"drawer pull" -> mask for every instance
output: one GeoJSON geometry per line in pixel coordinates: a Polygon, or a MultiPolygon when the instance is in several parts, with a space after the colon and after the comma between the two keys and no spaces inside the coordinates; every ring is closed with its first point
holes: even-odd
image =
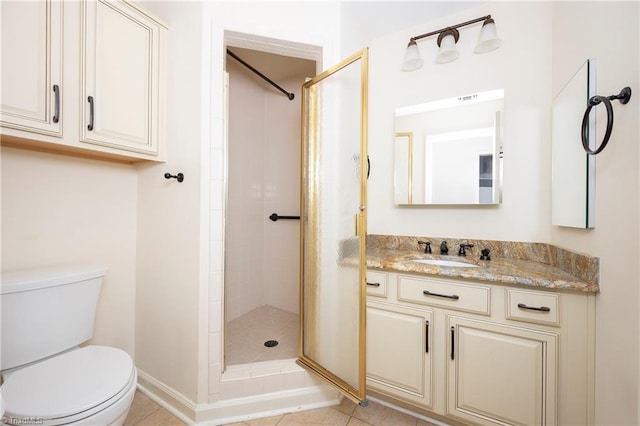
{"type": "Polygon", "coordinates": [[[366,284],[367,286],[376,287],[380,287],[380,283],[373,283],[367,282],[366,284]]]}
{"type": "Polygon", "coordinates": [[[456,300],[458,300],[460,296],[456,295],[449,295],[434,293],[426,290],[422,293],[426,296],[431,296],[445,298],[456,300]]]}
{"type": "Polygon", "coordinates": [[[545,312],[550,312],[551,310],[550,308],[545,306],[537,307],[528,306],[524,304],[520,303],[517,306],[517,307],[522,309],[538,311],[545,312]]]}

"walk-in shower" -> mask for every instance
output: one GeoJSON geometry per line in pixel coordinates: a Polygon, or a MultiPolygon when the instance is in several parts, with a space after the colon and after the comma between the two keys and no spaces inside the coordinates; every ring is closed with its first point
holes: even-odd
{"type": "Polygon", "coordinates": [[[300,206],[300,148],[301,102],[300,89],[306,78],[316,75],[316,63],[312,61],[234,47],[229,47],[233,55],[227,56],[226,69],[228,73],[227,188],[225,215],[225,273],[224,277],[225,307],[225,365],[233,365],[297,357],[298,351],[299,258],[300,236],[299,212],[300,206]],[[295,94],[293,99],[258,75],[255,69],[289,92],[295,94]]]}

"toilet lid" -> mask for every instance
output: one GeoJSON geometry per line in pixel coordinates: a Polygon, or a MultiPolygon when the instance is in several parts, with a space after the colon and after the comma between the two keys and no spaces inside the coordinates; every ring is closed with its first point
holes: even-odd
{"type": "Polygon", "coordinates": [[[26,418],[39,418],[45,420],[52,420],[70,417],[82,412],[86,412],[116,396],[129,384],[133,373],[134,365],[129,355],[120,349],[100,346],[89,346],[65,353],[14,372],[7,379],[2,386],[5,405],[5,417],[26,418]]]}

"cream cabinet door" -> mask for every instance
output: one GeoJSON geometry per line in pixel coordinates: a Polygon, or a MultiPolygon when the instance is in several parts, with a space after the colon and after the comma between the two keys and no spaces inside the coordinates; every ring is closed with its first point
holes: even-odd
{"type": "Polygon", "coordinates": [[[475,423],[490,425],[553,425],[557,424],[556,402],[558,339],[557,334],[450,316],[448,322],[450,334],[449,348],[450,352],[448,367],[447,414],[475,423]]]}
{"type": "Polygon", "coordinates": [[[432,407],[431,335],[433,331],[432,312],[428,311],[368,302],[367,311],[367,388],[428,408],[432,407]]]}
{"type": "Polygon", "coordinates": [[[81,98],[82,124],[81,141],[88,143],[147,154],[157,154],[159,145],[160,82],[162,29],[159,23],[133,5],[120,1],[86,0],[82,3],[82,94],[81,98]]]}
{"type": "Polygon", "coordinates": [[[2,58],[1,69],[0,125],[7,127],[55,136],[62,136],[61,96],[62,86],[62,13],[63,5],[61,1],[46,0],[48,1],[4,1],[0,3],[1,14],[0,30],[2,58]]]}

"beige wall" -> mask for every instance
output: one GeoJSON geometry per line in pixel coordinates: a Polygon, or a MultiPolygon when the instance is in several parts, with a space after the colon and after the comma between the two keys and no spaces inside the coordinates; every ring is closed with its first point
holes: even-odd
{"type": "Polygon", "coordinates": [[[202,194],[202,182],[209,174],[203,172],[201,161],[208,159],[208,145],[204,142],[201,118],[207,111],[202,109],[202,97],[208,99],[202,80],[202,4],[198,2],[144,2],[143,6],[166,21],[169,27],[168,38],[166,131],[167,130],[167,162],[163,164],[147,164],[139,167],[138,204],[138,226],[136,308],[136,361],[138,368],[188,400],[197,401],[199,385],[199,362],[201,351],[206,351],[206,344],[200,340],[206,323],[206,302],[203,309],[201,301],[207,299],[206,293],[202,296],[202,287],[206,288],[202,268],[207,268],[209,264],[202,246],[203,232],[209,232],[203,222],[208,220],[208,194],[202,194]],[[164,172],[184,173],[186,179],[181,183],[164,179],[164,172]]]}
{"type": "Polygon", "coordinates": [[[136,265],[136,247],[137,171],[132,166],[3,147],[1,151],[2,175],[2,268],[6,270],[75,263],[105,264],[109,269],[101,290],[92,343],[119,347],[134,355],[134,332],[136,265]]]}
{"type": "MultiPolygon", "coordinates": [[[[596,300],[596,424],[639,424],[638,407],[639,311],[639,212],[638,208],[639,192],[639,96],[639,4],[635,2],[553,2],[553,93],[554,97],[586,59],[597,59],[597,93],[603,95],[617,94],[624,86],[630,86],[634,92],[629,104],[623,105],[614,101],[615,124],[609,146],[596,158],[596,224],[594,230],[580,230],[551,226],[551,243],[591,254],[601,258],[601,291],[596,300]]],[[[606,123],[606,115],[602,115],[604,108],[600,107],[597,122],[599,143],[606,123]]]]}
{"type": "Polygon", "coordinates": [[[370,42],[370,60],[369,151],[372,169],[369,185],[368,229],[370,233],[530,241],[544,241],[548,239],[550,223],[549,172],[550,94],[551,2],[494,2],[480,6],[378,38],[370,42]],[[401,207],[394,205],[393,182],[393,155],[394,114],[395,108],[494,89],[504,89],[504,181],[502,205],[478,207],[401,207]],[[489,14],[494,17],[502,44],[500,49],[481,55],[472,53],[482,24],[460,29],[459,60],[441,65],[433,63],[437,48],[436,36],[419,41],[418,45],[425,63],[423,68],[412,72],[400,71],[406,46],[410,37],[489,14]]]}

